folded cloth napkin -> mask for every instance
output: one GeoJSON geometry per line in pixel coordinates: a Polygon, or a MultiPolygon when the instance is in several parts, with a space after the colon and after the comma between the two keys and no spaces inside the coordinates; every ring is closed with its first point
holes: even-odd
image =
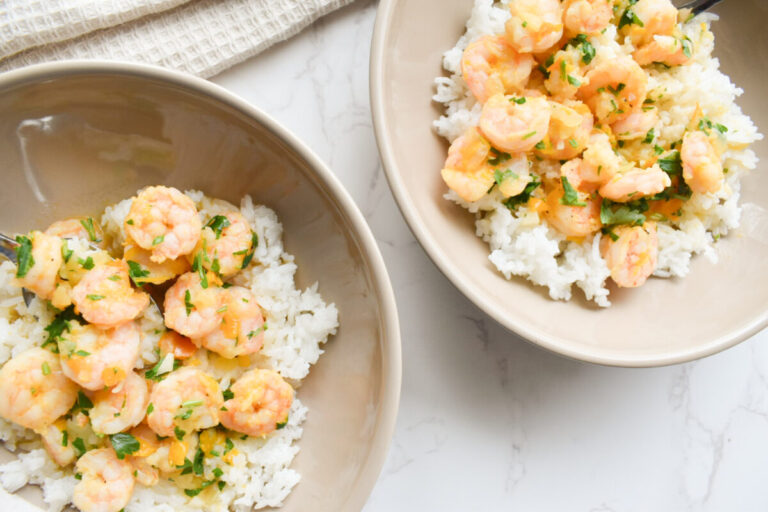
{"type": "Polygon", "coordinates": [[[264,50],[273,44],[292,36],[321,16],[354,0],[0,0],[0,70],[7,70],[31,64],[62,59],[105,59],[151,63],[205,77],[209,77],[264,50]]]}

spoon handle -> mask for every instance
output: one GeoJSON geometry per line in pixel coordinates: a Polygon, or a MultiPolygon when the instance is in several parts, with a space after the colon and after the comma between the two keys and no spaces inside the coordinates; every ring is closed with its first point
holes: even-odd
{"type": "Polygon", "coordinates": [[[686,8],[692,10],[693,14],[698,14],[709,9],[722,1],[723,0],[695,0],[687,3],[679,8],[682,9],[686,8]]]}
{"type": "Polygon", "coordinates": [[[1,254],[16,264],[16,253],[15,248],[18,247],[18,243],[6,235],[0,234],[0,254],[1,254]]]}

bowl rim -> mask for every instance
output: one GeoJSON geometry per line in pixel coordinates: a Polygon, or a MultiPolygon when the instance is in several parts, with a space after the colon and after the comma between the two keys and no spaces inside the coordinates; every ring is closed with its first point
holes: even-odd
{"type": "Polygon", "coordinates": [[[434,237],[409,199],[408,192],[398,172],[392,142],[388,137],[390,123],[386,109],[384,63],[388,49],[386,43],[391,30],[393,13],[402,0],[380,0],[372,38],[369,75],[369,92],[375,135],[385,174],[397,204],[412,233],[433,262],[448,280],[469,300],[504,327],[531,343],[572,359],[609,366],[641,368],[680,364],[718,353],[739,343],[768,327],[768,309],[762,316],[752,319],[742,327],[702,345],[655,355],[620,356],[595,347],[575,346],[566,339],[554,336],[506,314],[504,310],[491,300],[485,297],[481,290],[440,250],[434,237]]]}
{"type": "Polygon", "coordinates": [[[66,60],[32,65],[0,73],[0,90],[26,83],[67,76],[82,75],[124,75],[161,81],[185,88],[231,107],[264,126],[303,159],[313,171],[328,194],[333,199],[341,214],[349,222],[356,237],[362,254],[370,269],[377,300],[381,306],[382,356],[382,367],[380,403],[381,407],[368,453],[344,506],[349,510],[360,510],[367,501],[384,465],[394,433],[400,398],[402,374],[401,339],[397,307],[392,286],[386,266],[373,234],[364,217],[349,193],[327,165],[301,140],[264,111],[223,87],[193,75],[148,64],[102,60],[66,60]]]}

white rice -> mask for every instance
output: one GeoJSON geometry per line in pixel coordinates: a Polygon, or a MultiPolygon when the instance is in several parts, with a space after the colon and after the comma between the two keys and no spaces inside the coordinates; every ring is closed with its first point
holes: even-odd
{"type": "MultiPolygon", "coordinates": [[[[683,277],[689,272],[691,258],[698,253],[716,262],[715,241],[740,225],[740,177],[757,166],[757,156],[746,145],[763,138],[750,118],[742,112],[734,100],[744,92],[719,70],[719,61],[711,56],[715,43],[708,26],[718,18],[711,14],[701,14],[683,26],[683,32],[695,43],[692,63],[667,70],[650,70],[649,95],[664,94],[664,99],[656,102],[661,117],[655,128],[659,144],[666,145],[681,138],[698,104],[709,119],[729,127],[725,135],[729,148],[722,157],[723,167],[728,170],[723,188],[715,194],[694,194],[684,205],[681,218],[673,224],[658,223],[659,249],[658,263],[654,275],[658,277],[683,277]]],[[[473,203],[466,203],[451,190],[445,196],[476,215],[476,234],[489,244],[491,251],[489,259],[505,277],[523,276],[535,284],[548,287],[552,299],[569,300],[572,296],[572,285],[579,287],[588,299],[604,307],[610,306],[606,281],[610,274],[599,250],[600,233],[580,243],[570,241],[523,206],[512,212],[502,203],[503,197],[495,191],[473,203]]],[[[449,75],[436,78],[436,93],[432,99],[445,106],[445,114],[434,122],[435,131],[450,142],[478,123],[481,107],[469,90],[461,75],[461,57],[466,46],[483,35],[504,33],[504,22],[510,17],[508,1],[476,0],[464,34],[453,48],[444,53],[443,66],[449,75]]],[[[610,24],[605,33],[590,38],[597,51],[596,62],[634,51],[630,42],[620,45],[616,42],[616,27],[610,24]]],[[[559,173],[559,168],[546,161],[533,166],[542,174],[559,173]]]]}
{"type": "MultiPolygon", "coordinates": [[[[293,256],[285,252],[282,243],[282,227],[273,211],[263,206],[255,205],[248,195],[241,201],[240,210],[260,239],[251,265],[234,277],[234,283],[251,289],[263,309],[268,327],[264,333],[264,346],[259,353],[251,356],[252,365],[248,368],[200,350],[198,367],[213,375],[224,390],[241,374],[254,367],[275,369],[297,387],[323,352],[321,346],[338,328],[338,312],[334,304],[326,304],[317,290],[317,283],[302,291],[296,288],[294,277],[297,268],[293,256]]],[[[241,511],[280,506],[301,477],[290,466],[298,450],[308,409],[296,398],[291,409],[287,425],[264,438],[235,439],[236,453],[228,464],[215,457],[205,457],[206,478],[211,478],[214,467],[220,467],[224,472],[220,479],[227,484],[217,493],[215,502],[207,501],[204,493],[190,499],[177,486],[163,477],[156,486],[146,487],[137,483],[126,512],[195,510],[218,511],[232,510],[241,511]]],[[[72,467],[60,468],[47,455],[37,435],[0,418],[0,438],[8,450],[17,451],[17,459],[0,467],[0,485],[11,493],[28,484],[40,485],[48,510],[59,511],[71,501],[75,480],[72,467]]],[[[41,345],[48,336],[44,329],[54,317],[45,303],[36,299],[27,307],[24,303],[20,289],[12,285],[16,267],[7,261],[0,264],[0,364],[28,348],[41,345]]],[[[139,321],[143,336],[140,358],[136,368],[154,365],[158,358],[155,348],[164,328],[162,316],[156,308],[149,308],[139,321]]],[[[106,209],[101,221],[105,233],[113,239],[111,249],[119,255],[124,237],[123,222],[130,208],[131,198],[106,209]]],[[[194,200],[204,222],[213,216],[237,208],[227,202],[206,197],[199,191],[187,191],[187,195],[194,200]]],[[[81,257],[89,251],[87,244],[70,241],[69,248],[75,250],[75,257],[81,257]]]]}

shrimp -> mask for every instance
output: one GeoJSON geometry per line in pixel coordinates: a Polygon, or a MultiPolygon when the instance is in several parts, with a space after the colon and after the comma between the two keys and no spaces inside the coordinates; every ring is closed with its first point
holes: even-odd
{"type": "Polygon", "coordinates": [[[224,410],[220,412],[220,421],[226,428],[252,436],[265,436],[287,422],[289,411],[293,401],[294,390],[276,371],[261,369],[253,369],[240,377],[231,387],[234,397],[224,403],[224,410]]]}
{"type": "Polygon", "coordinates": [[[695,131],[685,133],[680,153],[683,169],[683,178],[692,191],[703,193],[712,193],[717,191],[721,188],[724,178],[723,170],[719,154],[709,138],[702,131],[695,131]]]}
{"type": "Polygon", "coordinates": [[[582,164],[579,169],[581,177],[584,181],[600,185],[610,180],[619,170],[621,166],[621,159],[614,151],[609,138],[604,132],[594,132],[590,137],[587,147],[582,156],[582,164]]]}
{"type": "Polygon", "coordinates": [[[488,162],[491,152],[491,147],[487,140],[473,126],[451,144],[444,167],[441,171],[441,176],[448,187],[459,195],[464,200],[470,202],[476,201],[485,195],[494,183],[494,174],[492,166],[488,162]]]}
{"type": "Polygon", "coordinates": [[[161,355],[172,353],[174,358],[178,360],[182,360],[190,358],[198,350],[198,346],[193,343],[189,338],[183,336],[172,330],[167,330],[161,337],[158,343],[161,355]]]}
{"type": "Polygon", "coordinates": [[[537,154],[543,157],[558,160],[564,160],[576,157],[586,149],[593,126],[593,117],[589,107],[579,101],[568,101],[564,104],[550,101],[551,114],[548,132],[545,138],[535,147],[537,154]]]}
{"type": "Polygon", "coordinates": [[[462,59],[462,72],[465,82],[477,100],[482,103],[492,96],[520,90],[524,87],[530,75],[534,65],[534,60],[531,55],[518,53],[503,36],[484,36],[470,44],[464,51],[462,59]]]}
{"type": "Polygon", "coordinates": [[[678,12],[670,0],[638,0],[635,4],[629,7],[626,11],[631,11],[640,22],[629,23],[624,30],[636,48],[650,42],[655,35],[671,35],[674,31],[677,24],[678,12]]]}
{"type": "Polygon", "coordinates": [[[500,161],[501,166],[498,177],[502,180],[498,184],[498,189],[505,198],[515,196],[523,192],[526,186],[532,181],[530,173],[530,163],[524,152],[516,155],[510,155],[509,159],[500,161]]]}
{"type": "Polygon", "coordinates": [[[85,217],[83,218],[75,218],[58,221],[53,223],[46,229],[45,233],[49,235],[67,239],[80,239],[85,240],[103,249],[106,245],[103,232],[101,226],[92,217],[85,217]]]}
{"type": "Polygon", "coordinates": [[[658,241],[656,225],[654,222],[648,222],[641,226],[618,226],[611,230],[615,240],[605,235],[600,241],[600,250],[613,279],[616,284],[621,287],[637,287],[643,284],[655,269],[658,257],[658,241]]]}
{"type": "Polygon", "coordinates": [[[688,38],[681,39],[668,35],[655,35],[651,41],[633,52],[632,56],[639,65],[644,66],[655,62],[659,62],[671,66],[684,65],[690,61],[692,55],[691,42],[688,38]]]}
{"type": "Polygon", "coordinates": [[[76,400],[78,387],[64,375],[58,357],[47,350],[40,348],[31,348],[14,357],[0,369],[0,416],[24,427],[38,431],[53,423],[70,409],[76,400]]]}
{"type": "Polygon", "coordinates": [[[82,325],[76,322],[71,322],[70,330],[62,334],[58,343],[61,363],[64,374],[84,388],[91,390],[99,390],[105,387],[112,387],[124,381],[131,371],[139,355],[141,336],[137,322],[128,322],[108,330],[103,330],[91,325],[82,325]]]}
{"type": "Polygon", "coordinates": [[[139,424],[145,416],[148,400],[148,391],[146,379],[131,371],[121,385],[113,388],[96,391],[91,398],[94,405],[89,415],[93,429],[97,434],[113,434],[124,431],[139,424]]]}
{"type": "Polygon", "coordinates": [[[647,77],[643,69],[631,57],[622,57],[610,60],[606,60],[598,64],[586,74],[587,82],[579,88],[578,97],[588,105],[598,120],[611,124],[628,116],[636,109],[641,107],[646,97],[647,91],[647,77]]]}
{"type": "Polygon", "coordinates": [[[188,432],[205,429],[215,426],[219,423],[218,414],[223,402],[223,397],[218,384],[211,376],[198,369],[186,367],[170,373],[166,378],[155,385],[150,393],[150,402],[153,406],[147,417],[147,424],[160,436],[172,436],[181,431],[188,432]]]}
{"type": "Polygon", "coordinates": [[[136,246],[131,243],[125,245],[123,255],[123,259],[131,266],[138,269],[141,276],[137,278],[138,284],[161,284],[189,271],[190,269],[190,263],[186,257],[180,257],[174,260],[166,260],[161,263],[157,263],[151,260],[151,252],[136,246]]]}
{"type": "Polygon", "coordinates": [[[628,116],[612,124],[611,128],[617,139],[622,140],[630,140],[645,137],[648,133],[658,122],[658,112],[656,108],[651,108],[647,109],[638,109],[634,111],[628,116]]]}
{"type": "Polygon", "coordinates": [[[553,227],[566,236],[571,237],[586,237],[597,231],[601,226],[600,214],[601,202],[600,197],[592,197],[578,192],[578,200],[584,206],[572,206],[563,204],[564,194],[563,182],[559,182],[547,195],[545,199],[547,207],[545,218],[553,227]]]}
{"type": "Polygon", "coordinates": [[[595,183],[585,180],[583,176],[584,172],[583,169],[585,165],[581,158],[574,158],[561,165],[561,175],[568,179],[569,184],[576,190],[581,192],[590,193],[597,189],[598,186],[595,183]]]}
{"type": "MultiPolygon", "coordinates": [[[[571,99],[575,97],[579,91],[579,87],[585,80],[580,63],[582,56],[580,52],[572,46],[568,46],[566,49],[556,52],[552,57],[552,62],[546,70],[548,75],[544,82],[546,90],[554,97],[559,100],[571,99]]],[[[548,59],[545,63],[549,63],[548,59]]]]}
{"type": "Polygon", "coordinates": [[[132,287],[129,278],[129,266],[124,260],[114,260],[96,266],[85,274],[78,284],[72,289],[71,298],[77,309],[85,320],[101,328],[111,328],[130,321],[137,317],[149,304],[149,295],[132,287]]]}
{"type": "Polygon", "coordinates": [[[221,324],[213,331],[207,335],[197,340],[202,346],[227,358],[254,353],[262,348],[264,333],[267,327],[260,308],[255,296],[246,288],[235,286],[224,290],[224,311],[221,324]]]}
{"type": "Polygon", "coordinates": [[[45,449],[51,458],[60,466],[65,467],[71,464],[76,458],[73,446],[68,440],[66,432],[66,422],[62,417],[54,423],[42,428],[39,432],[45,449]]]}
{"type": "Polygon", "coordinates": [[[511,17],[505,24],[506,36],[513,48],[522,53],[543,53],[559,42],[563,34],[562,8],[559,0],[513,0],[509,6],[511,17]]]}
{"type": "Polygon", "coordinates": [[[611,0],[572,0],[565,3],[565,10],[563,18],[567,36],[572,37],[578,34],[597,34],[609,24],[613,16],[613,5],[611,0]]]}
{"type": "Polygon", "coordinates": [[[168,260],[172,260],[192,252],[200,238],[202,224],[193,200],[174,188],[159,186],[154,186],[143,189],[133,201],[128,215],[125,221],[125,230],[128,236],[142,248],[151,251],[151,260],[158,263],[168,260]]]}
{"type": "Polygon", "coordinates": [[[48,299],[52,297],[56,288],[58,272],[63,262],[62,251],[62,242],[60,238],[37,231],[32,231],[28,237],[22,237],[31,241],[31,249],[29,253],[28,265],[25,265],[23,256],[27,246],[22,242],[17,251],[19,261],[16,280],[16,284],[20,287],[25,287],[43,299],[48,299]]]}
{"type": "Polygon", "coordinates": [[[75,485],[72,499],[72,503],[82,512],[117,512],[121,510],[128,504],[134,489],[135,481],[133,474],[134,470],[129,461],[118,459],[114,451],[110,448],[102,448],[87,452],[78,460],[75,468],[76,472],[82,475],[80,481],[75,485]]]}
{"type": "Polygon", "coordinates": [[[510,153],[518,153],[530,150],[546,136],[549,127],[551,107],[544,97],[523,97],[518,99],[500,94],[492,97],[484,104],[479,121],[479,131],[492,145],[500,150],[510,153]]]}
{"type": "Polygon", "coordinates": [[[622,173],[617,174],[599,188],[599,192],[602,197],[618,202],[628,202],[646,196],[650,196],[661,192],[671,185],[671,180],[668,174],[661,169],[657,163],[648,169],[634,168],[622,173]]]}
{"type": "Polygon", "coordinates": [[[156,485],[159,480],[159,471],[142,458],[134,457],[128,457],[128,460],[134,471],[134,475],[137,482],[148,487],[156,485]]]}
{"type": "Polygon", "coordinates": [[[200,261],[203,267],[216,273],[224,278],[230,277],[237,273],[241,268],[248,252],[254,249],[257,243],[250,225],[244,217],[237,210],[213,217],[203,229],[201,239],[195,251],[199,255],[200,261]]]}
{"type": "Polygon", "coordinates": [[[206,275],[207,283],[202,281],[199,273],[186,273],[179,277],[175,283],[166,292],[164,318],[167,327],[176,331],[185,336],[192,338],[202,337],[210,333],[220,324],[222,317],[220,309],[223,301],[222,288],[215,285],[215,276],[210,273],[206,275]]]}

